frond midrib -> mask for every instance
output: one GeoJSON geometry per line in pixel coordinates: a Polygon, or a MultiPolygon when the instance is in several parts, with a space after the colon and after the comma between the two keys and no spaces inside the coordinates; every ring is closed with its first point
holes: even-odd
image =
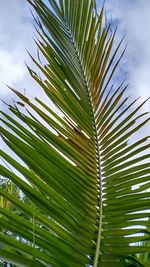
{"type": "Polygon", "coordinates": [[[97,177],[99,182],[98,186],[99,192],[99,218],[97,236],[96,245],[95,250],[93,263],[93,267],[97,267],[98,266],[99,258],[99,254],[101,242],[102,227],[103,209],[102,189],[102,184],[101,165],[101,156],[98,139],[98,133],[96,125],[96,121],[94,111],[92,98],[90,94],[90,88],[88,85],[87,76],[86,78],[85,73],[83,65],[82,65],[78,51],[78,50],[74,41],[70,30],[66,22],[66,26],[70,35],[71,40],[73,45],[76,52],[77,57],[79,65],[81,69],[83,77],[85,82],[85,86],[89,103],[90,108],[91,112],[92,120],[92,124],[94,135],[95,144],[96,150],[95,152],[97,161],[98,162],[97,171],[98,177],[97,177]]]}

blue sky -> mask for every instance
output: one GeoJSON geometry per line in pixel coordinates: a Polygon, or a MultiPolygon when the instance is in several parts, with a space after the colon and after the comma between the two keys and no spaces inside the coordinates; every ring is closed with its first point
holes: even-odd
{"type": "MultiPolygon", "coordinates": [[[[4,84],[8,84],[18,89],[22,90],[25,88],[28,95],[34,95],[37,91],[37,87],[30,77],[24,63],[27,62],[32,66],[32,64],[27,54],[26,49],[30,51],[35,56],[35,47],[33,39],[34,34],[34,30],[28,4],[24,1],[16,0],[1,0],[0,11],[1,16],[0,19],[0,91],[0,97],[5,101],[9,101],[12,97],[9,91],[4,84]]],[[[128,45],[127,51],[122,62],[121,68],[128,73],[128,78],[130,85],[128,90],[130,94],[136,97],[140,96],[144,99],[149,96],[150,89],[150,37],[149,24],[150,4],[150,0],[106,0],[107,18],[112,19],[116,22],[117,21],[119,26],[118,31],[118,38],[121,38],[126,32],[126,41],[128,45]]],[[[149,109],[149,104],[145,105],[145,110],[149,109]]],[[[102,1],[98,0],[98,5],[100,5],[102,1]]],[[[0,102],[0,106],[4,107],[0,102]]]]}

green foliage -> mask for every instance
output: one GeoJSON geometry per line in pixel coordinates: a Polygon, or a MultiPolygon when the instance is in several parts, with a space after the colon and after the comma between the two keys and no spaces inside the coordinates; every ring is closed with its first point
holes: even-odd
{"type": "Polygon", "coordinates": [[[150,192],[145,190],[149,189],[150,167],[148,149],[150,148],[149,137],[144,137],[133,143],[129,142],[131,137],[137,133],[149,122],[148,113],[139,113],[144,103],[138,105],[137,100],[130,102],[125,93],[127,86],[124,82],[114,83],[115,71],[125,51],[122,47],[122,39],[115,47],[114,43],[116,32],[103,20],[104,6],[99,14],[94,0],[59,0],[59,4],[54,0],[49,1],[49,7],[41,0],[28,0],[34,10],[35,25],[38,35],[36,42],[39,50],[45,58],[47,64],[43,65],[40,61],[33,60],[41,72],[40,76],[28,67],[30,74],[47,96],[48,100],[47,104],[36,96],[34,101],[12,88],[11,89],[17,96],[19,100],[15,105],[9,105],[10,115],[1,111],[1,120],[3,124],[0,131],[3,140],[21,159],[25,164],[20,163],[2,150],[0,152],[0,156],[18,171],[14,173],[1,164],[0,175],[11,180],[23,193],[27,198],[25,202],[1,188],[0,195],[18,208],[22,213],[15,213],[4,208],[0,209],[3,219],[1,223],[5,230],[15,234],[18,238],[14,239],[0,232],[0,259],[7,261],[18,266],[56,266],[67,267],[79,266],[110,267],[141,266],[136,256],[150,251],[145,241],[150,239],[149,222],[144,219],[149,217],[150,211],[150,192]]]}

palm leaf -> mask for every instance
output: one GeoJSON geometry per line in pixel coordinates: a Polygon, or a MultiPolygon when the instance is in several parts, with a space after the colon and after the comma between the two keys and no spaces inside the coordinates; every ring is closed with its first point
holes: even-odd
{"type": "Polygon", "coordinates": [[[1,127],[1,135],[6,144],[18,155],[23,162],[18,161],[3,151],[0,152],[1,157],[18,171],[14,173],[4,166],[1,166],[0,174],[14,182],[34,205],[22,201],[0,188],[0,195],[6,198],[22,212],[26,213],[30,219],[25,218],[1,208],[0,212],[4,215],[0,223],[2,227],[22,238],[22,241],[15,240],[3,234],[0,234],[1,245],[0,258],[21,266],[99,266],[103,267],[113,266],[117,267],[128,266],[128,261],[124,259],[140,253],[148,252],[149,248],[142,242],[149,239],[149,232],[146,228],[148,223],[144,218],[149,216],[149,197],[150,193],[145,191],[149,186],[150,165],[148,152],[149,146],[149,137],[144,137],[130,145],[129,139],[148,123],[149,119],[146,113],[138,114],[144,103],[137,105],[137,101],[130,102],[124,93],[127,87],[126,83],[114,84],[114,77],[116,69],[125,51],[122,47],[122,39],[115,49],[114,44],[116,32],[112,32],[111,26],[103,22],[104,6],[99,14],[94,0],[83,0],[77,1],[65,0],[58,3],[54,0],[49,1],[49,6],[41,0],[28,0],[34,10],[35,25],[38,36],[36,42],[39,50],[45,58],[46,64],[44,65],[32,58],[41,72],[40,76],[28,67],[29,71],[33,78],[40,86],[47,96],[48,100],[47,105],[42,99],[37,97],[32,101],[15,89],[11,88],[20,100],[14,105],[9,105],[9,109],[12,115],[1,112],[1,120],[4,126],[1,127]]]}

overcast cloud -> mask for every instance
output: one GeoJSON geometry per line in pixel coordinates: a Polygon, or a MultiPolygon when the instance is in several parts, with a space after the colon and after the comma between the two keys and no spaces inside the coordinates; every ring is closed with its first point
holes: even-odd
{"type": "MultiPolygon", "coordinates": [[[[11,96],[10,91],[5,85],[6,84],[16,88],[28,88],[34,84],[28,74],[25,64],[25,62],[31,62],[27,54],[26,49],[33,52],[34,46],[33,37],[33,33],[34,29],[33,28],[32,21],[28,5],[27,5],[26,1],[14,0],[1,0],[0,9],[0,15],[1,13],[0,20],[0,97],[5,101],[9,100],[11,96]]],[[[2,104],[0,102],[0,107],[2,104]]]]}
{"type": "MultiPolygon", "coordinates": [[[[148,0],[106,0],[106,7],[108,18],[112,18],[119,26],[118,29],[118,33],[120,36],[126,33],[126,40],[128,44],[126,54],[124,58],[124,69],[128,74],[129,85],[130,83],[129,89],[132,95],[137,96],[141,96],[143,100],[150,96],[150,24],[149,20],[150,12],[150,1],[148,0]]],[[[145,105],[145,110],[150,111],[149,106],[150,102],[145,105]]]]}

